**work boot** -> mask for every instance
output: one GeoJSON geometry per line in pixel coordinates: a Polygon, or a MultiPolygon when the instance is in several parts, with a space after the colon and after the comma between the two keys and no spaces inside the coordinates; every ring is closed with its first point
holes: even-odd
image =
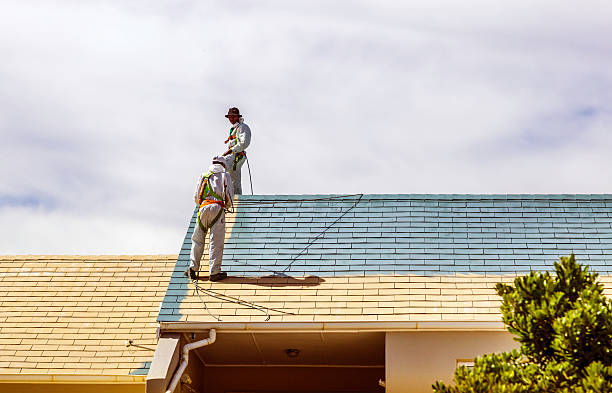
{"type": "Polygon", "coordinates": [[[197,276],[196,271],[190,268],[187,268],[186,272],[185,270],[185,276],[189,277],[189,279],[193,280],[197,280],[197,276]]]}
{"type": "Polygon", "coordinates": [[[221,273],[218,273],[210,275],[209,280],[210,281],[215,282],[223,280],[226,278],[227,278],[227,273],[223,272],[219,272],[221,273]]]}

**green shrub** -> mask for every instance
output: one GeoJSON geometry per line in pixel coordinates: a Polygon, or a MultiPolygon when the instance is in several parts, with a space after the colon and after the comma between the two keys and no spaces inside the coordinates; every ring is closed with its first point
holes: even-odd
{"type": "Polygon", "coordinates": [[[577,263],[573,254],[568,257],[563,257],[554,265],[556,274],[536,272],[515,279],[513,285],[497,284],[496,291],[502,298],[501,311],[504,323],[520,344],[520,349],[507,353],[485,355],[475,359],[473,368],[460,367],[455,371],[454,387],[437,382],[432,386],[435,393],[554,392],[612,392],[612,304],[603,294],[603,287],[598,281],[598,275],[577,263]]]}

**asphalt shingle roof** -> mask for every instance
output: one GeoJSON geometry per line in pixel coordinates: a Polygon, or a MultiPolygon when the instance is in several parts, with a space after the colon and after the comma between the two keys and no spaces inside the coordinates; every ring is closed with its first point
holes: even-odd
{"type": "Polygon", "coordinates": [[[143,376],[147,373],[156,343],[157,315],[176,261],[176,255],[138,256],[8,256],[0,256],[0,375],[13,374],[33,374],[143,376]],[[126,347],[127,340],[132,340],[137,346],[126,347]]]}
{"type": "MultiPolygon", "coordinates": [[[[223,295],[245,296],[252,301],[295,311],[295,316],[278,314],[277,320],[330,320],[347,314],[353,319],[407,319],[416,318],[465,319],[499,319],[497,298],[492,289],[495,283],[532,270],[550,270],[554,261],[573,252],[579,260],[604,276],[610,276],[612,253],[612,195],[409,195],[287,195],[239,196],[234,214],[227,215],[227,231],[223,267],[232,278],[221,283],[200,282],[201,288],[218,289],[223,295]],[[266,291],[253,285],[268,286],[266,291]]],[[[196,223],[193,215],[159,317],[160,321],[208,320],[214,316],[203,310],[203,304],[182,274],[188,264],[192,233],[196,223]]],[[[247,320],[257,317],[257,313],[208,295],[205,305],[227,320],[247,320]]],[[[201,263],[205,271],[208,263],[206,254],[201,263]]]]}

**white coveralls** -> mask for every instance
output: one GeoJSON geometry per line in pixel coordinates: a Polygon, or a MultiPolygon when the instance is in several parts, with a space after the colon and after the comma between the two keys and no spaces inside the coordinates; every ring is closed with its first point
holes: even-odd
{"type": "Polygon", "coordinates": [[[245,164],[246,158],[237,153],[245,152],[251,141],[251,131],[248,125],[245,124],[241,116],[238,121],[230,127],[230,135],[226,142],[229,143],[229,147],[232,152],[226,156],[226,168],[232,179],[234,188],[234,194],[238,195],[242,195],[241,178],[241,167],[245,164]]]}
{"type": "MultiPolygon", "coordinates": [[[[199,218],[202,226],[197,222],[191,239],[192,243],[190,258],[190,268],[195,271],[199,270],[200,262],[204,249],[205,240],[208,229],[210,229],[209,248],[209,273],[213,275],[221,272],[221,267],[224,247],[225,233],[225,214],[222,207],[218,204],[214,203],[200,206],[199,213],[199,218]],[[216,222],[209,228],[211,223],[219,213],[221,212],[216,222]]],[[[209,167],[209,172],[213,173],[208,179],[208,183],[212,191],[223,198],[226,207],[231,206],[233,198],[233,191],[232,180],[221,164],[214,164],[209,167]]],[[[202,174],[197,185],[194,198],[197,204],[202,182],[206,174],[202,174]]],[[[203,195],[204,198],[210,200],[217,200],[219,199],[211,195],[203,195]]]]}

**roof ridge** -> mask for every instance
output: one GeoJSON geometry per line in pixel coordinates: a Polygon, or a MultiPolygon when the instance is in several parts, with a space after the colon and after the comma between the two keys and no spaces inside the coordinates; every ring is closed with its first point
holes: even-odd
{"type": "Polygon", "coordinates": [[[409,200],[418,199],[518,199],[600,199],[612,199],[612,194],[608,193],[542,193],[526,194],[516,193],[497,194],[493,193],[489,194],[454,193],[448,194],[442,193],[420,194],[358,194],[271,194],[249,195],[242,195],[238,196],[238,200],[270,200],[281,199],[285,200],[304,199],[353,199],[361,195],[365,199],[405,199],[409,200]]]}
{"type": "Polygon", "coordinates": [[[133,260],[154,259],[158,260],[161,259],[170,260],[178,258],[178,254],[141,254],[125,255],[83,254],[7,254],[5,255],[0,255],[0,260],[64,260],[68,259],[73,260],[95,260],[100,261],[115,260],[133,260]]]}

